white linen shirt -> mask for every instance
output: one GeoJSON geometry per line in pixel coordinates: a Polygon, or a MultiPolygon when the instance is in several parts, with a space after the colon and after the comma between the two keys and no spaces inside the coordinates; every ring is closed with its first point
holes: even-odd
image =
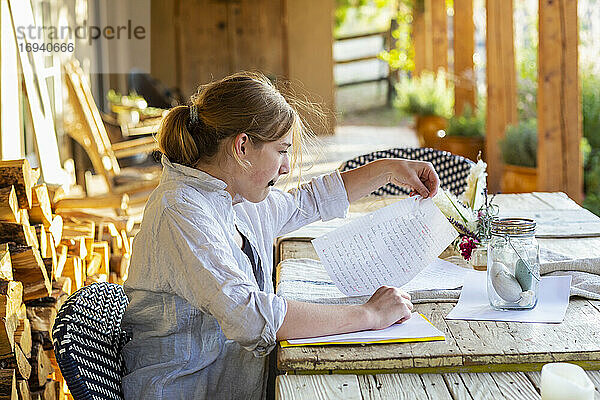
{"type": "Polygon", "coordinates": [[[122,325],[133,337],[123,350],[127,373],[123,380],[124,399],[262,399],[265,395],[267,367],[265,357],[275,346],[277,332],[283,321],[287,306],[285,299],[274,294],[272,279],[274,238],[319,219],[326,220],[346,216],[349,203],[339,171],[316,178],[299,188],[287,193],[273,188],[266,199],[259,203],[253,203],[230,195],[225,191],[226,183],[199,170],[172,163],[163,155],[163,173],[160,184],[152,194],[146,206],[140,230],[134,239],[129,275],[124,287],[130,302],[124,314],[122,325]],[[264,280],[264,291],[259,290],[248,258],[234,240],[236,226],[251,244],[261,261],[264,280]]]}

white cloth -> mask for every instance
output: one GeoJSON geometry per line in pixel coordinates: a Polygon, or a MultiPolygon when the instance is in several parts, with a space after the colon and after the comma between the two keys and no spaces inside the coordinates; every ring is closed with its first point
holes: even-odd
{"type": "Polygon", "coordinates": [[[225,183],[201,171],[170,162],[163,156],[163,177],[147,203],[140,231],[134,239],[130,268],[125,290],[130,301],[123,318],[123,327],[134,337],[125,347],[123,352],[128,374],[122,379],[125,399],[259,399],[264,397],[266,366],[264,357],[275,347],[277,331],[281,325],[286,311],[286,301],[272,292],[273,238],[319,219],[326,220],[346,215],[349,204],[339,171],[315,179],[288,194],[274,188],[263,202],[253,203],[237,198],[232,202],[225,183]],[[264,291],[259,290],[248,258],[235,243],[234,234],[236,227],[248,240],[259,256],[263,267],[264,291]]]}
{"type": "Polygon", "coordinates": [[[544,275],[555,276],[561,276],[568,275],[572,277],[571,282],[571,289],[570,296],[578,296],[590,299],[600,300],[600,258],[588,258],[574,259],[566,255],[552,251],[547,249],[541,248],[540,253],[540,273],[544,275]]]}

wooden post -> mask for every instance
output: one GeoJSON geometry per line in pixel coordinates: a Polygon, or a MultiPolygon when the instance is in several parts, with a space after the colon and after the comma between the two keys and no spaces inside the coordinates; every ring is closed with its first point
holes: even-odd
{"type": "Polygon", "coordinates": [[[487,111],[486,134],[486,155],[488,166],[488,189],[491,194],[499,191],[502,172],[502,160],[498,142],[504,137],[507,125],[517,123],[516,92],[516,70],[514,52],[513,25],[513,0],[486,0],[487,28],[486,34],[487,72],[487,111]]]}
{"type": "Polygon", "coordinates": [[[583,177],[582,158],[580,143],[582,137],[578,74],[578,35],[577,0],[539,0],[538,103],[538,189],[545,191],[562,191],[581,204],[583,177]]]}
{"type": "Polygon", "coordinates": [[[431,68],[428,62],[426,48],[427,50],[427,32],[425,20],[425,9],[423,0],[418,0],[414,3],[412,27],[412,37],[414,52],[414,61],[415,67],[414,72],[414,76],[418,76],[425,70],[430,70],[431,68]]]}
{"type": "Polygon", "coordinates": [[[447,61],[448,45],[446,4],[445,0],[418,0],[414,2],[412,29],[412,35],[413,45],[415,52],[415,68],[414,75],[418,76],[424,71],[429,71],[436,72],[440,67],[447,71],[447,61]]]}
{"type": "Polygon", "coordinates": [[[446,0],[427,0],[430,5],[431,25],[430,32],[431,30],[432,67],[434,72],[437,72],[441,67],[445,72],[448,68],[448,45],[447,22],[447,17],[446,0]]]}
{"type": "Polygon", "coordinates": [[[0,159],[16,159],[21,158],[24,154],[24,147],[21,123],[21,115],[19,107],[21,80],[18,68],[18,50],[15,35],[14,27],[12,22],[8,0],[0,0],[0,52],[2,62],[0,66],[0,159]]]}
{"type": "Polygon", "coordinates": [[[475,100],[476,84],[473,61],[474,47],[474,31],[473,8],[473,0],[454,0],[454,21],[453,25],[454,33],[453,47],[454,51],[455,98],[455,115],[461,115],[464,111],[464,107],[467,103],[474,112],[476,104],[475,100]]]}

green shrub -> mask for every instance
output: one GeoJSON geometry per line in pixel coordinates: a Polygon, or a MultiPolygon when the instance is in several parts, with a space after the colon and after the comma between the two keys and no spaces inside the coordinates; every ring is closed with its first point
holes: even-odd
{"type": "Polygon", "coordinates": [[[600,150],[600,76],[594,74],[588,70],[582,73],[582,84],[581,88],[582,108],[582,114],[583,136],[587,138],[593,150],[600,150]]]}
{"type": "Polygon", "coordinates": [[[423,72],[420,77],[410,78],[406,76],[402,77],[396,86],[396,99],[394,104],[399,110],[405,114],[412,115],[431,116],[432,115],[449,118],[452,112],[453,104],[453,90],[449,88],[445,73],[441,70],[436,74],[429,72],[423,72]]]}
{"type": "Polygon", "coordinates": [[[513,126],[509,126],[506,131],[505,138],[500,141],[500,145],[504,163],[512,165],[528,167],[536,167],[537,163],[537,119],[531,119],[513,126]]]}
{"type": "Polygon", "coordinates": [[[585,198],[583,204],[584,207],[600,216],[600,151],[595,151],[590,155],[585,173],[585,198]]]}
{"type": "Polygon", "coordinates": [[[582,125],[583,135],[587,143],[584,154],[584,182],[585,198],[583,204],[584,207],[600,216],[600,76],[593,74],[591,68],[587,68],[581,73],[582,125]]]}
{"type": "Polygon", "coordinates": [[[449,136],[471,137],[478,138],[483,138],[485,135],[485,128],[484,113],[480,111],[474,115],[470,106],[466,104],[463,114],[459,116],[454,115],[449,119],[446,134],[449,136]]]}

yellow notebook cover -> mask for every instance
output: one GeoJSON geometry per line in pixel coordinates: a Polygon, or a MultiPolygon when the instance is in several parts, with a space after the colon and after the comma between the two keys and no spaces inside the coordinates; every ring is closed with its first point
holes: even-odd
{"type": "Polygon", "coordinates": [[[330,335],[311,338],[285,340],[280,342],[281,348],[299,346],[313,346],[355,344],[367,344],[390,343],[409,342],[432,341],[444,341],[446,336],[421,314],[417,313],[413,313],[410,319],[400,324],[395,324],[385,329],[362,331],[344,334],[330,335]]]}

